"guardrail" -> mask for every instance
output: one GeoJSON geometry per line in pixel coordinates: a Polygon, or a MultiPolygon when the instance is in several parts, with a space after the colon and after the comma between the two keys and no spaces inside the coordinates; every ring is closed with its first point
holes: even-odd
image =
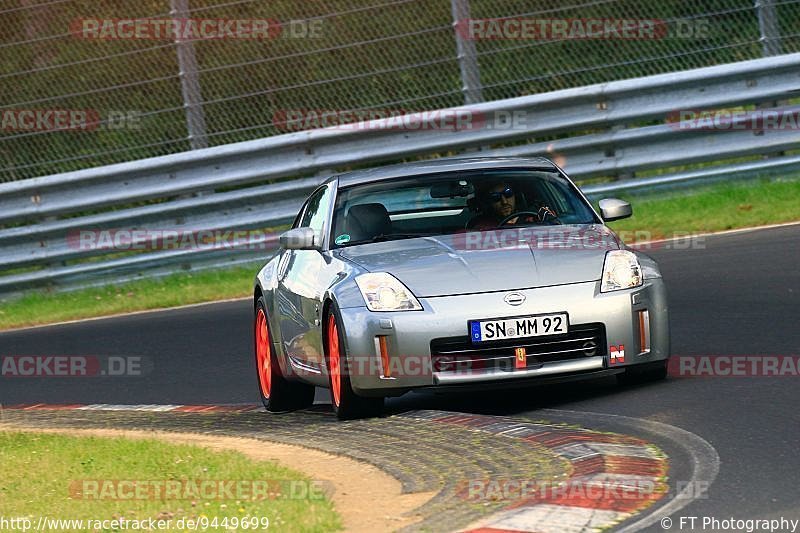
{"type": "MultiPolygon", "coordinates": [[[[65,287],[265,259],[268,252],[247,246],[153,251],[121,256],[114,247],[83,249],[70,240],[75,231],[114,229],[162,230],[258,229],[285,224],[293,218],[306,195],[324,178],[312,176],[346,167],[558,136],[566,138],[481,151],[486,155],[546,156],[555,159],[576,179],[616,175],[650,169],[662,169],[702,162],[718,162],[747,155],[774,154],[798,147],[800,128],[778,131],[682,131],[664,120],[678,109],[711,109],[788,100],[800,96],[800,53],[622,81],[473,105],[459,110],[439,110],[440,114],[465,112],[480,117],[482,126],[458,130],[439,128],[410,130],[392,127],[390,121],[380,120],[349,128],[320,129],[10,183],[0,184],[0,231],[0,293],[40,286],[65,287]],[[509,126],[508,118],[523,115],[524,120],[509,126]],[[268,180],[307,177],[264,185],[268,180]]],[[[715,166],[650,178],[622,180],[583,188],[591,195],[761,171],[782,171],[800,168],[800,156],[776,156],[760,161],[715,166]]]]}

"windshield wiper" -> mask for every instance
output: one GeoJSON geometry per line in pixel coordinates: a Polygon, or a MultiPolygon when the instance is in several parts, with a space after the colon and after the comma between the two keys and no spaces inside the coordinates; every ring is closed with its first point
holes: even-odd
{"type": "Polygon", "coordinates": [[[344,243],[344,246],[356,245],[379,242],[384,242],[394,240],[398,240],[410,238],[427,237],[435,234],[429,233],[389,233],[387,234],[380,234],[369,239],[365,239],[344,243]]]}

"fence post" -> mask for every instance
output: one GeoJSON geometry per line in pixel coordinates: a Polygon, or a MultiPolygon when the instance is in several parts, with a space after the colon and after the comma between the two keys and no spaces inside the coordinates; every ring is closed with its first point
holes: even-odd
{"type": "Polygon", "coordinates": [[[781,54],[781,37],[777,14],[772,0],[755,0],[755,6],[758,16],[760,35],[760,39],[762,43],[763,51],[763,56],[772,56],[781,54]]]}
{"type": "Polygon", "coordinates": [[[483,102],[482,88],[476,48],[474,40],[469,39],[465,33],[470,15],[470,0],[451,0],[452,17],[457,49],[457,55],[459,63],[464,99],[466,105],[483,102]]]}
{"type": "MultiPolygon", "coordinates": [[[[758,16],[760,35],[760,39],[763,49],[763,56],[772,56],[781,54],[781,37],[778,19],[775,7],[772,0],[755,0],[755,6],[758,16]]],[[[756,109],[768,109],[781,106],[784,103],[780,101],[769,101],[760,103],[756,105],[756,109]]],[[[768,159],[785,155],[785,151],[762,154],[762,159],[768,159]]],[[[761,134],[765,132],[762,131],[754,133],[761,134]]]]}
{"type": "MultiPolygon", "coordinates": [[[[198,66],[195,52],[194,43],[190,40],[184,40],[177,35],[175,40],[183,100],[191,149],[199,149],[208,147],[206,132],[206,125],[202,101],[201,90],[198,75],[198,66]]],[[[189,11],[188,0],[170,0],[171,9],[170,13],[173,19],[187,19],[189,11]]],[[[184,26],[179,23],[178,27],[184,26]]]]}

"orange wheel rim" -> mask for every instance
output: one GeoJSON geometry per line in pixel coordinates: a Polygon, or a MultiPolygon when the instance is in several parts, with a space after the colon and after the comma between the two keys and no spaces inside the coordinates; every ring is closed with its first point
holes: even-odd
{"type": "Polygon", "coordinates": [[[340,405],[341,391],[341,377],[340,354],[338,331],[335,318],[332,314],[328,322],[328,341],[329,363],[329,370],[331,378],[331,387],[334,405],[338,407],[340,405]]]}
{"type": "Polygon", "coordinates": [[[263,310],[259,309],[257,314],[255,335],[256,337],[256,356],[258,368],[258,375],[262,395],[266,398],[269,398],[271,389],[271,348],[269,340],[269,332],[265,314],[263,310]]]}

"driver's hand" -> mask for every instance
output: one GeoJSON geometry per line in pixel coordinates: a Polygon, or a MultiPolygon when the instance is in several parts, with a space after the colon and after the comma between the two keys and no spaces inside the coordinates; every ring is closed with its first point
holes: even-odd
{"type": "Polygon", "coordinates": [[[558,217],[555,210],[545,205],[541,205],[535,215],[531,214],[523,214],[507,221],[506,224],[511,225],[535,223],[541,224],[545,222],[548,217],[555,219],[558,217]]]}
{"type": "Polygon", "coordinates": [[[545,222],[548,217],[557,218],[557,213],[553,209],[548,206],[541,206],[537,213],[539,222],[545,222]]]}

